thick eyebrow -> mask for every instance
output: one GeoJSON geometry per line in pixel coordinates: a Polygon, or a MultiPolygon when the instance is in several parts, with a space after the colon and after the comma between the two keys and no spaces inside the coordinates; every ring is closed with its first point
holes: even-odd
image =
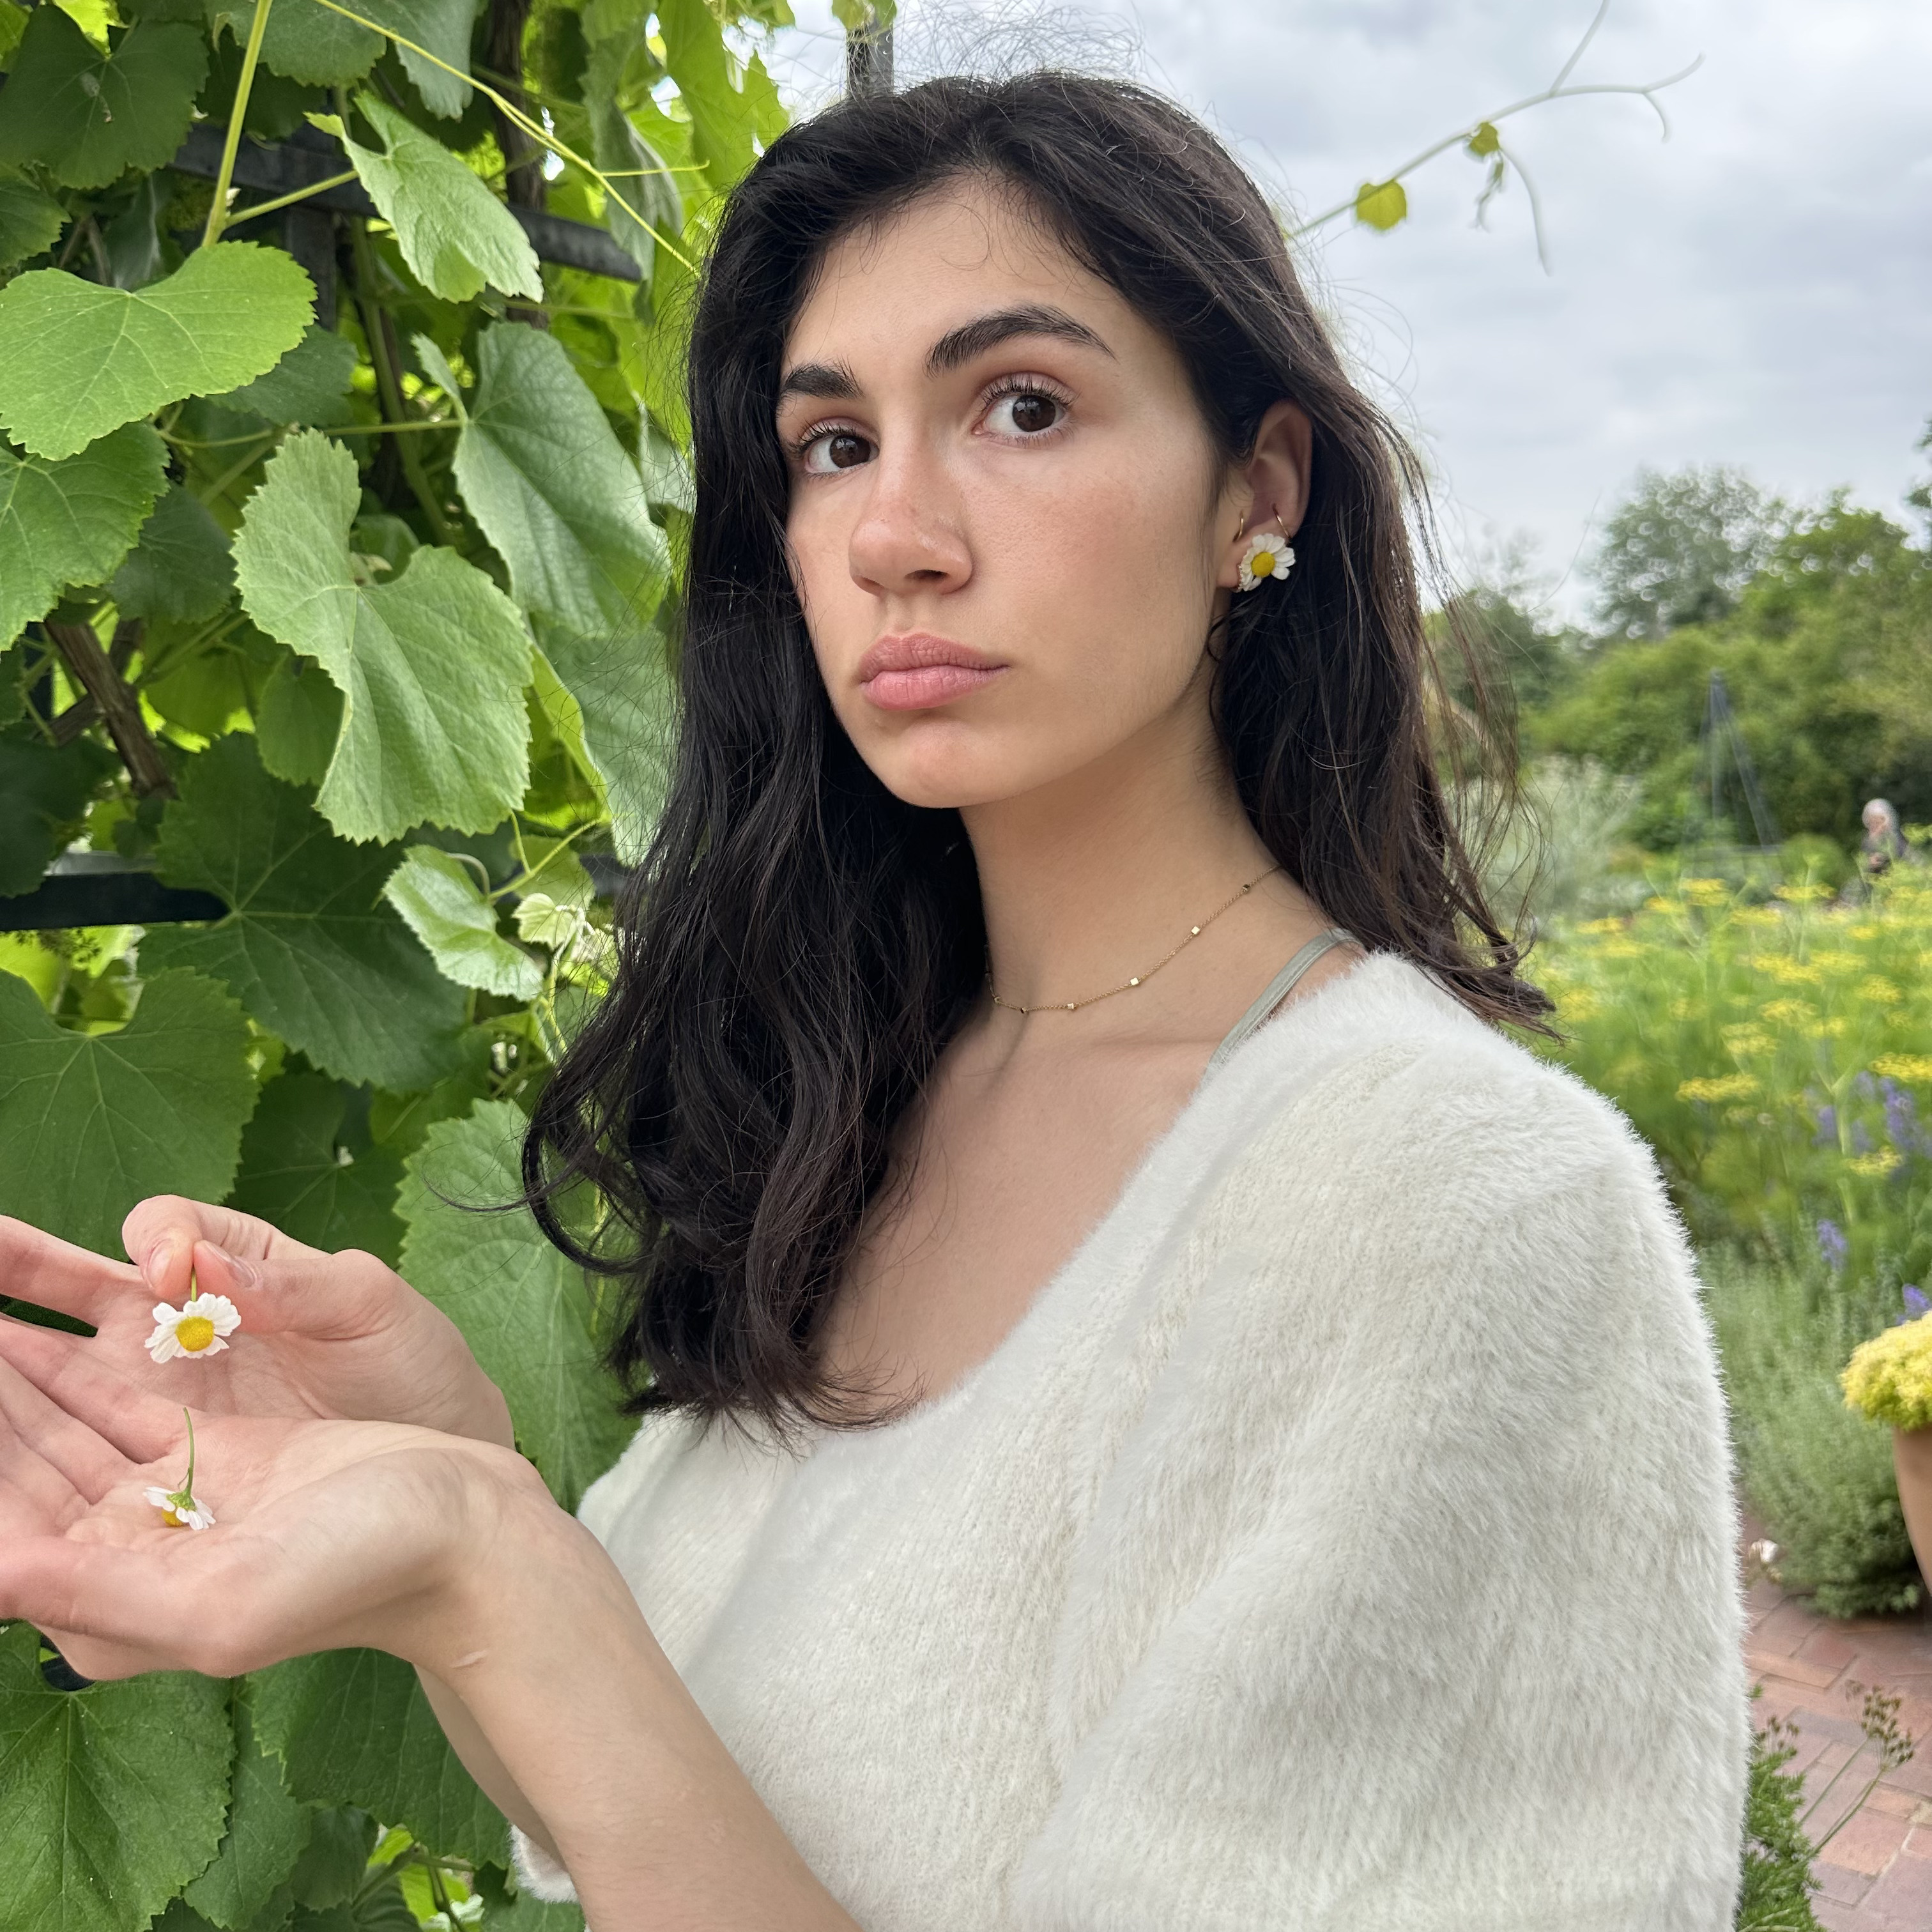
{"type": "Polygon", "coordinates": [[[860,390],[856,378],[847,366],[838,364],[806,363],[796,367],[785,374],[779,388],[778,400],[793,394],[828,400],[850,400],[858,397],[860,390]]]}
{"type": "Polygon", "coordinates": [[[929,376],[950,373],[994,346],[1016,337],[1030,335],[1053,336],[1112,354],[1105,341],[1092,329],[1062,310],[1050,305],[1024,304],[988,314],[948,332],[934,345],[927,358],[926,368],[929,376]]]}
{"type": "MultiPolygon", "coordinates": [[[[926,358],[927,374],[935,376],[951,372],[1001,343],[1018,337],[1037,335],[1054,337],[1096,349],[1111,357],[1112,352],[1098,333],[1058,308],[1042,304],[1024,304],[987,314],[950,331],[934,344],[926,358]]],[[[860,394],[860,385],[850,368],[843,364],[808,363],[797,365],[785,374],[779,388],[778,400],[794,394],[826,400],[852,400],[860,394]]]]}

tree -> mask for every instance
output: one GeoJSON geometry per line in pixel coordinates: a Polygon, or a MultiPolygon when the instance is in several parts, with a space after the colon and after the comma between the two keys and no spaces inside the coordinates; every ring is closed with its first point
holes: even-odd
{"type": "Polygon", "coordinates": [[[1711,622],[1730,614],[1743,588],[1768,557],[1783,523],[1783,506],[1765,496],[1742,473],[1720,466],[1692,467],[1669,473],[1642,468],[1606,524],[1592,569],[1598,590],[1592,613],[1610,638],[1660,638],[1684,624],[1711,622]]]}
{"type": "Polygon", "coordinates": [[[1644,796],[1633,834],[1655,849],[1673,847],[1690,815],[1701,778],[1696,746],[1711,670],[1722,670],[1740,730],[1783,831],[1823,834],[1844,844],[1858,836],[1859,806],[1875,793],[1891,797],[1907,819],[1932,817],[1932,558],[1881,514],[1850,506],[1841,493],[1792,520],[1726,617],[1596,652],[1570,691],[1524,720],[1526,750],[1598,758],[1609,770],[1642,778],[1644,796]]]}

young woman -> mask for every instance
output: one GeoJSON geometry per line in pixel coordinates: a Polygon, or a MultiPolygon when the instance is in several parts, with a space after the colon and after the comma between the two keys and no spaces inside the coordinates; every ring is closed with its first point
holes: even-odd
{"type": "Polygon", "coordinates": [[[14,1323],[0,1334],[0,1616],[32,1618],[89,1676],[182,1666],[226,1674],[334,1645],[379,1646],[418,1666],[457,1749],[512,1820],[528,1888],[580,1898],[595,1928],[1720,1932],[1733,1916],[1749,1745],[1730,1448],[1691,1258],[1648,1154],[1615,1109],[1497,1030],[1541,1016],[1444,809],[1397,440],[1346,378],[1256,190],[1197,122],[1132,87],[1043,74],[842,104],[778,140],[732,199],[705,276],[690,362],[698,484],[681,648],[682,730],[670,802],[626,924],[620,980],[538,1106],[526,1164],[545,1227],[567,1246],[554,1190],[590,1176],[631,1234],[615,1354],[643,1422],[573,1520],[514,1454],[506,1406],[446,1320],[370,1257],[315,1254],[218,1208],[154,1199],[130,1217],[122,1267],[13,1226],[6,1290],[98,1324],[89,1341],[14,1323]],[[224,1352],[151,1367],[137,1339],[190,1270],[242,1311],[224,1352]],[[198,1409],[202,1533],[164,1529],[143,1487],[179,1478],[184,1398],[198,1409]]]}

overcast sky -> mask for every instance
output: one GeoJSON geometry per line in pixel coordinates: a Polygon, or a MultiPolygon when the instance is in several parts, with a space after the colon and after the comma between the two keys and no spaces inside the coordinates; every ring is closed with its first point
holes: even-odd
{"type": "MultiPolygon", "coordinates": [[[[1571,83],[1650,82],[1703,58],[1699,70],[1660,96],[1672,128],[1667,142],[1642,99],[1601,95],[1536,106],[1502,126],[1540,190],[1552,273],[1539,265],[1522,185],[1513,178],[1479,231],[1471,226],[1480,170],[1454,149],[1408,180],[1411,220],[1385,236],[1340,221],[1304,248],[1356,361],[1426,449],[1450,536],[1472,557],[1497,539],[1528,534],[1565,614],[1581,612],[1591,538],[1640,464],[1730,463],[1785,494],[1813,499],[1836,484],[1889,514],[1932,460],[1912,448],[1932,410],[1932,7],[1917,0],[1616,0],[1571,83]]],[[[1207,118],[1284,208],[1317,214],[1442,136],[1548,86],[1594,13],[1594,0],[1087,0],[1072,6],[998,0],[902,0],[901,82],[942,67],[999,68],[1052,59],[1147,80],[1207,118]]],[[[840,42],[825,0],[793,0],[800,20],[775,49],[780,82],[801,108],[826,98],[839,71],[840,42]]]]}

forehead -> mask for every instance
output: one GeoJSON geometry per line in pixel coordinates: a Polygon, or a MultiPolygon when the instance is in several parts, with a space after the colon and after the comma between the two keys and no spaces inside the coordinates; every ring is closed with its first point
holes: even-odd
{"type": "Polygon", "coordinates": [[[991,310],[1030,303],[1058,307],[1095,328],[1117,354],[1159,343],[1159,338],[1110,284],[1081,265],[1049,224],[1016,190],[974,176],[940,184],[882,219],[862,224],[834,241],[819,261],[786,340],[784,362],[922,358],[934,340],[962,322],[991,310]]]}

